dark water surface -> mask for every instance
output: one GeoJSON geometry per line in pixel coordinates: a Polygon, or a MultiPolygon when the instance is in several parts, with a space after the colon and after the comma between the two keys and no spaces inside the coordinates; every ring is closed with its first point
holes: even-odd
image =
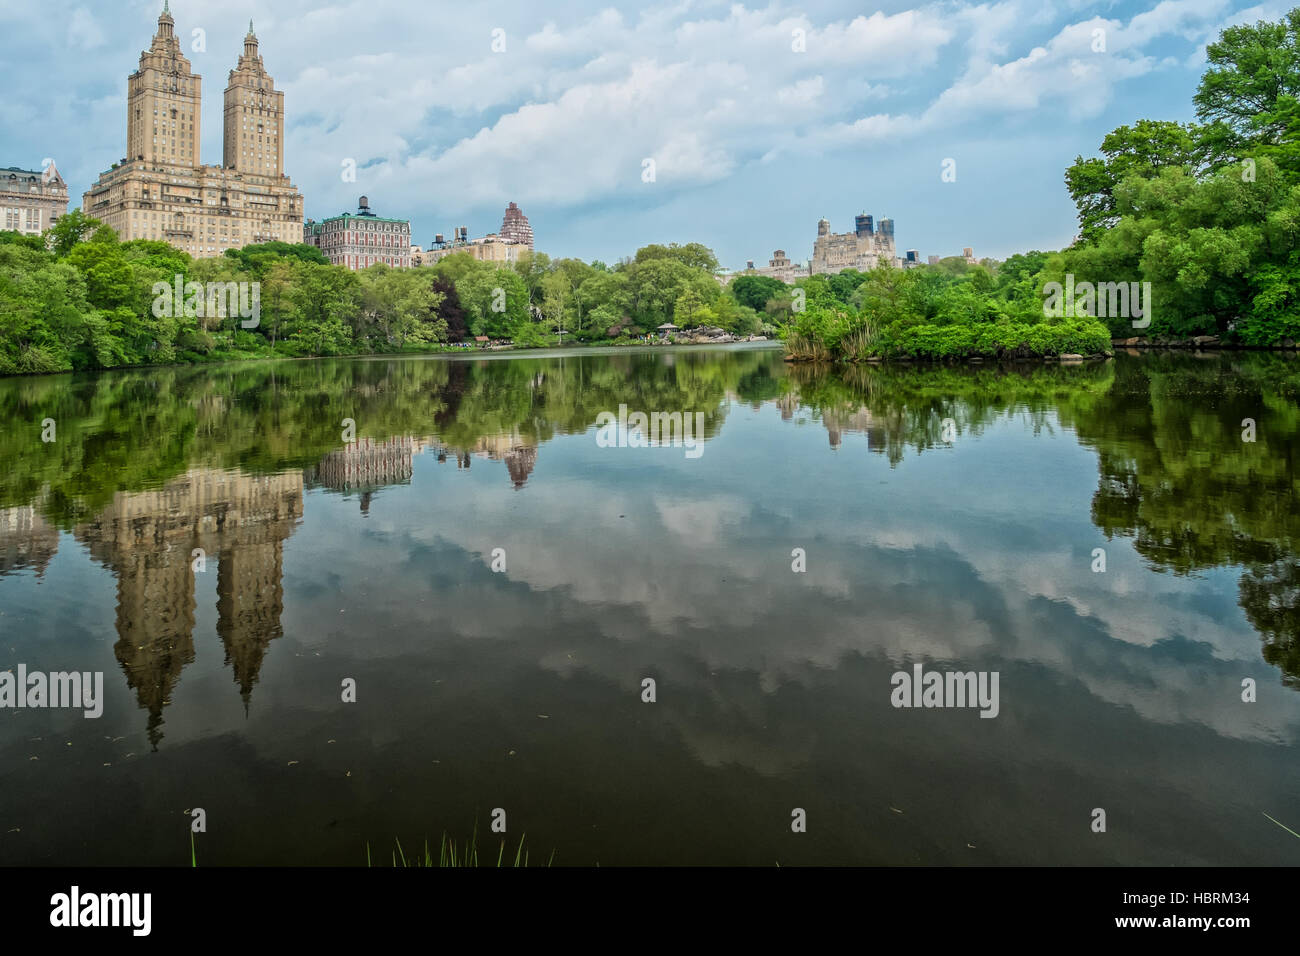
{"type": "Polygon", "coordinates": [[[861,370],[840,374],[785,367],[778,350],[693,348],[466,359],[425,358],[274,363],[0,381],[0,669],[103,671],[104,716],[59,709],[0,709],[0,864],[189,864],[189,809],[204,808],[209,831],[196,837],[199,864],[363,864],[366,856],[480,830],[480,847],[496,859],[488,815],[503,807],[510,841],[558,864],[1297,864],[1300,842],[1267,816],[1300,831],[1300,405],[1300,361],[1277,355],[1121,355],[1104,366],[861,370]],[[891,675],[920,661],[926,669],[998,672],[1001,710],[893,708],[891,675]],[[595,421],[619,408],[704,414],[706,440],[697,458],[680,447],[600,448],[595,421]],[[792,809],[807,811],[807,833],[791,833],[792,809]],[[791,572],[793,548],[807,552],[807,573],[791,572]],[[1106,809],[1106,833],[1092,832],[1093,808],[1106,809]],[[645,677],[656,680],[657,702],[641,701],[645,677]],[[55,420],[56,441],[40,441],[44,418],[55,420]],[[1258,701],[1242,702],[1244,679],[1255,681],[1258,701]],[[356,680],[356,703],[340,700],[347,679],[356,680]],[[344,418],[355,421],[356,443],[343,442],[344,418]]]}

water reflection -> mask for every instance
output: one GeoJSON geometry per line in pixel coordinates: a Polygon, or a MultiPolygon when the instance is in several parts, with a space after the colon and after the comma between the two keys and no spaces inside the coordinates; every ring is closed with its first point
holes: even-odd
{"type": "MultiPolygon", "coordinates": [[[[1073,367],[790,369],[770,350],[697,351],[469,361],[414,360],[293,363],[0,382],[0,413],[14,423],[59,420],[60,441],[47,447],[19,428],[0,434],[7,469],[0,493],[0,602],[13,597],[20,626],[37,620],[41,581],[85,552],[112,575],[117,604],[113,650],[155,750],[183,754],[205,735],[177,718],[181,697],[214,709],[201,677],[206,632],[223,645],[223,694],[274,706],[272,722],[231,731],[265,748],[285,739],[324,762],[324,738],[402,741],[403,750],[368,758],[383,789],[400,780],[419,793],[454,792],[430,767],[451,765],[447,735],[465,738],[459,757],[472,767],[531,742],[548,758],[523,774],[530,800],[557,783],[557,766],[590,784],[594,750],[617,763],[625,734],[647,734],[662,766],[641,766],[607,787],[646,787],[641,813],[672,802],[646,776],[686,792],[721,788],[742,804],[760,780],[819,780],[835,802],[865,794],[939,814],[955,800],[965,820],[925,823],[927,834],[1004,826],[965,802],[963,776],[1004,773],[1027,841],[990,862],[1030,862],[1035,839],[1073,861],[1229,859],[1232,849],[1211,843],[1178,857],[1182,834],[1151,835],[1111,857],[1052,835],[1059,821],[1023,806],[1024,795],[1051,791],[1051,808],[1093,784],[1153,775],[1124,796],[1157,816],[1167,787],[1213,808],[1177,818],[1200,826],[1224,804],[1216,772],[1166,765],[1161,752],[1213,754],[1212,766],[1260,772],[1259,785],[1284,793],[1294,773],[1268,761],[1294,752],[1300,721],[1292,694],[1281,692],[1244,711],[1236,696],[1242,675],[1268,675],[1297,687],[1300,574],[1296,554],[1297,363],[1278,356],[1144,357],[1073,367]],[[917,659],[1002,669],[1011,700],[998,721],[901,723],[885,703],[890,669],[917,659]],[[619,407],[705,413],[707,446],[703,457],[599,450],[589,434],[599,413],[619,407]],[[337,727],[321,701],[343,675],[361,674],[383,711],[337,727]],[[619,717],[645,674],[656,674],[675,702],[649,716],[619,717]],[[195,548],[215,567],[215,604],[205,607],[195,548]],[[1099,543],[1112,551],[1107,575],[1088,572],[1088,552],[1099,543]],[[791,545],[809,547],[812,574],[789,573],[791,545]],[[486,555],[508,542],[510,572],[488,573],[486,555]],[[1240,440],[1245,417],[1257,420],[1258,442],[1240,440]],[[560,740],[538,737],[539,712],[560,740]],[[895,784],[872,776],[873,767],[892,768],[895,784]],[[429,726],[448,733],[423,749],[429,726]],[[340,440],[349,417],[358,441],[340,440]]],[[[950,850],[896,839],[858,848],[858,860],[955,862],[950,850]]],[[[350,806],[358,819],[388,819],[339,797],[321,798],[322,827],[350,806]]],[[[623,835],[628,859],[649,859],[671,840],[623,835]]],[[[93,596],[59,595],[80,609],[62,622],[109,617],[93,596]]],[[[693,831],[701,862],[729,858],[693,831]]],[[[736,838],[767,854],[772,843],[739,826],[736,838]]],[[[580,847],[585,827],[573,821],[563,840],[580,847]]],[[[837,861],[834,839],[807,859],[837,861]]],[[[1260,840],[1240,818],[1231,839],[1260,840]]]]}

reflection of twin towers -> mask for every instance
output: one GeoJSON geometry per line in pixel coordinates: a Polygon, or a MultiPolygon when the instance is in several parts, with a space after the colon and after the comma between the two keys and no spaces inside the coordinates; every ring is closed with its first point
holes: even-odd
{"type": "MultiPolygon", "coordinates": [[[[283,545],[303,516],[304,483],[360,492],[364,511],[374,488],[411,479],[414,455],[430,443],[406,437],[378,442],[366,438],[330,453],[309,470],[256,477],[229,470],[195,469],[153,491],[119,492],[97,516],[73,530],[76,539],[117,576],[117,641],[113,650],[141,707],[148,712],[147,731],[155,749],[161,739],[162,713],[184,668],[193,661],[197,566],[209,574],[216,563],[218,633],[246,708],[270,642],[281,635],[283,545]]],[[[42,573],[57,549],[58,535],[33,506],[0,510],[0,573],[29,566],[42,573]]],[[[481,440],[473,451],[456,453],[459,467],[468,467],[470,454],[504,460],[516,487],[522,486],[536,461],[536,448],[513,436],[481,440]]],[[[439,448],[439,460],[446,460],[447,452],[439,448]]]]}
{"type": "Polygon", "coordinates": [[[149,712],[148,733],[155,748],[161,736],[162,712],[184,667],[194,660],[196,564],[206,570],[214,559],[217,564],[217,630],[246,707],[269,643],[281,634],[283,544],[303,513],[303,480],[300,472],[258,477],[228,471],[198,470],[187,474],[154,491],[117,493],[112,503],[74,533],[94,557],[116,573],[118,582],[117,629],[119,639],[113,649],[141,706],[149,712]]]}
{"type": "MultiPolygon", "coordinates": [[[[837,450],[841,445],[843,433],[855,433],[867,435],[868,447],[885,448],[888,429],[865,405],[854,408],[846,406],[841,408],[824,408],[821,412],[822,422],[827,431],[830,447],[837,450]]],[[[801,407],[798,393],[791,392],[780,397],[776,402],[783,420],[790,421],[801,407]]]]}

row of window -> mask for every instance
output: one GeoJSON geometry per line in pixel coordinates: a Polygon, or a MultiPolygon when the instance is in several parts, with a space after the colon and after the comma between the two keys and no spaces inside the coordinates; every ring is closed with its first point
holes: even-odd
{"type": "Polygon", "coordinates": [[[37,208],[5,207],[4,212],[5,231],[24,231],[28,230],[41,231],[41,210],[37,208]]]}

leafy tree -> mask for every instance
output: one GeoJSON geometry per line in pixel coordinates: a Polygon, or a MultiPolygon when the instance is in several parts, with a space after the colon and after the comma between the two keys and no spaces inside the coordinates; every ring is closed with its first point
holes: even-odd
{"type": "Polygon", "coordinates": [[[1083,159],[1080,155],[1065,173],[1067,187],[1077,207],[1082,239],[1095,242],[1101,231],[1114,225],[1117,220],[1115,188],[1130,175],[1148,179],[1155,177],[1165,168],[1176,167],[1191,172],[1200,166],[1202,152],[1196,128],[1174,122],[1140,120],[1133,126],[1121,126],[1103,138],[1101,149],[1104,158],[1083,159]]]}
{"type": "Polygon", "coordinates": [[[748,307],[756,311],[764,309],[769,301],[787,290],[786,284],[771,276],[740,275],[732,279],[728,287],[731,294],[740,305],[748,307]]]}
{"type": "Polygon", "coordinates": [[[693,242],[682,245],[671,243],[666,246],[658,244],[651,244],[637,250],[634,261],[639,264],[656,259],[671,259],[691,269],[702,270],[710,274],[716,273],[719,267],[717,259],[712,250],[700,243],[693,242]]]}
{"type": "Polygon", "coordinates": [[[46,233],[51,248],[57,257],[65,256],[79,243],[83,241],[103,225],[101,221],[88,216],[79,208],[74,208],[73,211],[62,216],[58,220],[46,233]]]}
{"type": "Polygon", "coordinates": [[[1257,145],[1278,146],[1286,137],[1295,137],[1295,112],[1300,90],[1300,7],[1290,11],[1282,22],[1266,22],[1228,27],[1205,51],[1209,67],[1203,75],[1194,100],[1198,118],[1221,126],[1229,132],[1219,143],[1220,160],[1224,154],[1246,155],[1257,145]]]}

